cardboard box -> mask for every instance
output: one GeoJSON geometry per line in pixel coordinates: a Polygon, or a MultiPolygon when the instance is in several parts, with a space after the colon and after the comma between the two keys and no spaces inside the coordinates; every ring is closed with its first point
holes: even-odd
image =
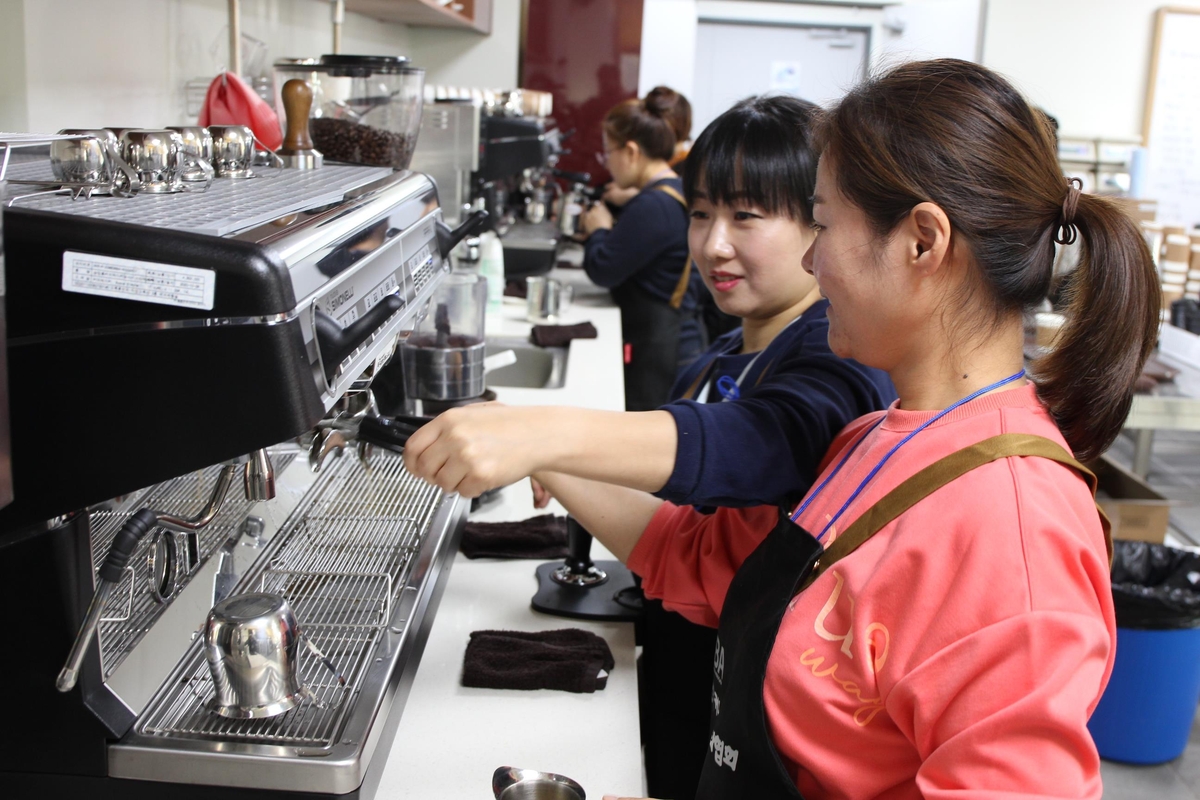
{"type": "Polygon", "coordinates": [[[1098,503],[1111,521],[1113,539],[1136,540],[1162,544],[1169,525],[1170,501],[1144,481],[1105,456],[1086,465],[1097,475],[1100,490],[1108,498],[1098,498],[1098,503]]]}

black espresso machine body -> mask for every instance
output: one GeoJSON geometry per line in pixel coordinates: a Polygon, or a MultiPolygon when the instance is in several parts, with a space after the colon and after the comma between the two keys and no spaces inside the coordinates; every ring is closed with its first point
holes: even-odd
{"type": "Polygon", "coordinates": [[[0,531],[36,522],[287,439],[310,429],[370,364],[381,344],[399,333],[406,310],[444,265],[437,246],[438,202],[432,184],[422,177],[369,168],[337,167],[322,171],[324,194],[336,173],[351,189],[335,202],[287,213],[229,236],[171,226],[169,213],[152,227],[138,224],[137,198],[76,201],[58,197],[18,203],[5,211],[10,375],[23,389],[13,397],[13,455],[23,464],[13,489],[22,499],[0,513],[0,531]],[[322,323],[331,319],[362,341],[321,340],[322,323]],[[103,203],[108,219],[83,214],[103,203]],[[63,457],[72,452],[89,453],[89,458],[63,457]]]}
{"type": "Polygon", "coordinates": [[[398,455],[340,459],[315,479],[297,448],[287,446],[364,389],[404,335],[412,330],[449,265],[446,254],[478,218],[451,232],[442,222],[435,186],[423,175],[374,168],[329,166],[312,172],[284,171],[255,180],[215,182],[207,193],[74,200],[58,195],[20,198],[4,212],[15,503],[0,511],[0,598],[18,618],[9,627],[17,652],[0,659],[0,684],[12,688],[0,757],[0,797],[68,797],[290,798],[370,797],[377,784],[465,515],[465,505],[405,475],[398,455]],[[353,549],[400,554],[368,578],[370,620],[324,625],[297,600],[318,633],[357,631],[333,643],[342,662],[356,665],[351,688],[323,690],[340,703],[328,711],[299,710],[310,718],[332,713],[338,737],[303,748],[272,745],[286,740],[247,723],[234,732],[206,719],[198,733],[144,735],[135,726],[165,704],[173,689],[194,695],[204,659],[192,634],[214,600],[226,563],[245,562],[238,591],[294,586],[311,562],[325,565],[324,585],[347,581],[337,558],[353,549]],[[184,517],[197,507],[192,484],[208,493],[221,465],[279,443],[280,495],[269,504],[229,500],[206,533],[190,539],[192,564],[176,595],[152,602],[144,596],[146,557],[139,550],[113,604],[119,615],[128,590],[127,623],[108,612],[84,657],[77,687],[60,693],[54,683],[94,593],[96,571],[118,518],[142,502],[177,502],[184,517]],[[404,505],[376,512],[407,539],[375,533],[344,509],[335,538],[325,541],[310,521],[372,494],[404,505]],[[264,506],[276,520],[246,516],[264,506]]]}

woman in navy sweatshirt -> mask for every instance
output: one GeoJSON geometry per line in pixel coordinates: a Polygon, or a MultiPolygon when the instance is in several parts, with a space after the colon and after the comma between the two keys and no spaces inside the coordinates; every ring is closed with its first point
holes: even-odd
{"type": "Polygon", "coordinates": [[[678,369],[701,353],[706,345],[697,305],[704,290],[700,278],[692,271],[688,255],[688,216],[680,180],[669,164],[677,145],[675,109],[688,101],[668,87],[656,87],[643,100],[626,100],[609,111],[603,123],[604,158],[617,187],[638,190],[616,221],[603,203],[594,204],[581,219],[585,240],[584,270],[593,282],[610,290],[621,311],[624,346],[626,411],[647,411],[658,407],[669,399],[669,391],[678,369]]]}
{"type": "MultiPolygon", "coordinates": [[[[689,243],[700,273],[721,311],[743,318],[742,328],[722,337],[677,378],[671,403],[647,413],[602,412],[575,408],[512,408],[490,403],[445,412],[408,441],[404,458],[411,472],[469,497],[540,471],[554,471],[643,490],[676,503],[703,506],[776,505],[800,498],[812,484],[820,461],[836,433],[857,416],[887,407],[896,393],[885,373],[833,355],[827,343],[826,302],[800,261],[813,239],[812,203],[817,159],[809,144],[809,130],[818,108],[794,97],[764,97],[742,101],[709,125],[696,141],[689,157],[683,188],[690,207],[689,243]]],[[[650,793],[662,797],[693,797],[708,743],[709,695],[714,632],[648,603],[643,640],[644,737],[650,793]]]]}

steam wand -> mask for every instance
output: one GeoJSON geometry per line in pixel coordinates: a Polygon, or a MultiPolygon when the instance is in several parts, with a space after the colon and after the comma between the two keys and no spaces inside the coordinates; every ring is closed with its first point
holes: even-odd
{"type": "Polygon", "coordinates": [[[184,518],[147,508],[141,509],[128,519],[114,538],[108,554],[98,572],[98,583],[84,620],[74,642],[67,660],[56,681],[58,692],[69,692],[75,687],[85,653],[98,628],[104,606],[113,589],[119,584],[126,565],[142,538],[157,526],[183,533],[192,533],[208,525],[220,511],[239,468],[243,469],[245,487],[248,499],[268,499],[274,496],[274,472],[266,452],[261,450],[252,454],[245,465],[227,464],[222,468],[209,501],[198,514],[190,518],[184,518]]]}

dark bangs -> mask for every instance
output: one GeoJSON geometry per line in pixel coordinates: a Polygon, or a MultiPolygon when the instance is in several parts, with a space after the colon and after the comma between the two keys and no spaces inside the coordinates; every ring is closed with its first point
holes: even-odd
{"type": "Polygon", "coordinates": [[[710,202],[726,205],[748,202],[773,215],[782,215],[803,223],[811,223],[818,153],[813,147],[812,130],[820,111],[819,106],[791,96],[757,96],[741,101],[710,123],[696,140],[688,155],[683,176],[685,197],[690,205],[701,191],[710,202]]]}

